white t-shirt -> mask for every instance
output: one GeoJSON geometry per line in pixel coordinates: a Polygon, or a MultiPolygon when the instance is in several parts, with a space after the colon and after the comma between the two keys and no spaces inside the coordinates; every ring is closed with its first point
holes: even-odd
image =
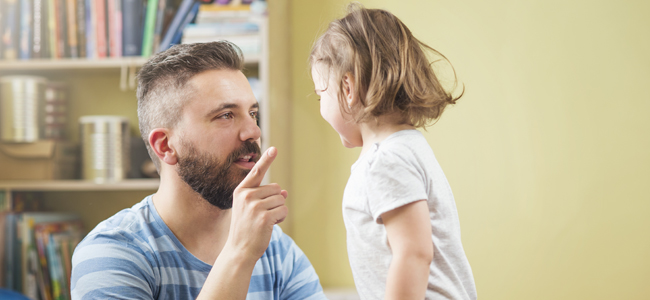
{"type": "Polygon", "coordinates": [[[392,256],[381,215],[386,212],[416,201],[426,199],[429,207],[434,249],[434,258],[430,266],[426,299],[477,299],[472,271],[462,246],[459,219],[452,191],[444,174],[424,136],[418,130],[405,130],[394,133],[379,144],[376,144],[353,164],[343,198],[343,213],[347,234],[347,248],[356,288],[362,299],[384,299],[387,276],[392,256]]]}

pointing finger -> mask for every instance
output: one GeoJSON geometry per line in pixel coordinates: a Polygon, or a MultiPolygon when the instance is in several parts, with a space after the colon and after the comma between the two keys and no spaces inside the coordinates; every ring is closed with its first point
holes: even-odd
{"type": "Polygon", "coordinates": [[[271,147],[266,150],[258,161],[254,166],[249,173],[239,185],[238,187],[243,188],[247,188],[258,187],[261,183],[267,171],[271,164],[274,160],[277,154],[277,150],[275,147],[271,147]]]}

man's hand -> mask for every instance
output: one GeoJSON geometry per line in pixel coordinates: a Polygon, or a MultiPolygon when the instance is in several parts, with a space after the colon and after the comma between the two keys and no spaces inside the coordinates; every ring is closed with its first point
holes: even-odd
{"type": "Polygon", "coordinates": [[[277,154],[277,150],[272,147],[265,152],[246,177],[234,191],[230,230],[228,238],[205,282],[197,299],[245,299],[247,294],[253,269],[256,263],[266,250],[269,244],[274,225],[284,220],[288,212],[285,202],[288,193],[281,189],[278,184],[260,185],[264,176],[277,154]]]}
{"type": "Polygon", "coordinates": [[[236,251],[242,254],[249,255],[257,259],[262,256],[269,244],[274,225],[283,221],[288,213],[288,209],[285,205],[285,200],[287,196],[287,191],[281,189],[278,184],[272,184],[260,186],[264,176],[277,154],[277,148],[271,147],[266,151],[244,179],[234,191],[230,231],[227,243],[236,251]]]}

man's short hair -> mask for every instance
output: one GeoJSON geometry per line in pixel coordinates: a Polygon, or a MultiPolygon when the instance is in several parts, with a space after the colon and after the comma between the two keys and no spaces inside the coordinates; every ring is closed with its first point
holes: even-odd
{"type": "Polygon", "coordinates": [[[156,128],[172,128],[180,121],[184,104],[192,96],[192,90],[185,85],[194,76],[205,71],[226,69],[233,70],[243,70],[244,60],[241,51],[236,45],[226,41],[176,45],[165,51],[155,54],[144,64],[138,74],[138,85],[137,92],[139,128],[150,156],[159,172],[161,164],[148,141],[148,137],[151,131],[156,128]]]}

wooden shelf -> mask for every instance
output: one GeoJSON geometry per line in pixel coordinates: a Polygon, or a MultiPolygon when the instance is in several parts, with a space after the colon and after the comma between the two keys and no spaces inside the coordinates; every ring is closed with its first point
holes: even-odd
{"type": "Polygon", "coordinates": [[[19,60],[4,60],[0,61],[0,70],[9,71],[34,70],[49,70],[82,69],[114,68],[129,67],[138,67],[143,65],[147,59],[140,57],[126,57],[122,58],[92,59],[75,59],[71,58],[65,59],[41,59],[19,60]]]}
{"type": "MultiPolygon", "coordinates": [[[[0,71],[28,71],[51,70],[83,70],[106,69],[110,69],[134,67],[140,67],[149,59],[141,57],[123,57],[121,58],[91,59],[78,58],[78,59],[71,58],[61,59],[41,59],[19,60],[0,60],[0,71]]],[[[245,57],[245,64],[250,65],[259,63],[260,59],[258,55],[249,55],[245,57]]]]}
{"type": "Polygon", "coordinates": [[[116,191],[139,190],[157,190],[160,183],[160,179],[128,179],[123,181],[102,183],[97,183],[93,181],[81,180],[41,180],[29,181],[25,180],[19,181],[0,181],[0,190],[13,191],[116,191]]]}

